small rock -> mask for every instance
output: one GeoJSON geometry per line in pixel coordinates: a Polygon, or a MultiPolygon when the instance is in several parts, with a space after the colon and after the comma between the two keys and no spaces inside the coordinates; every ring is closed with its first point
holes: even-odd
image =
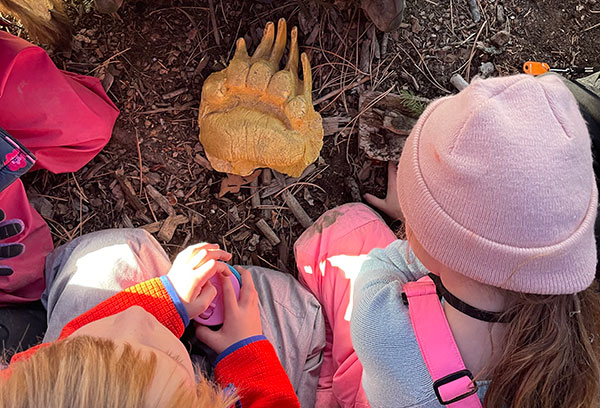
{"type": "Polygon", "coordinates": [[[498,47],[503,47],[510,39],[510,35],[507,31],[503,30],[501,30],[493,35],[490,40],[492,43],[498,47]]]}
{"type": "Polygon", "coordinates": [[[494,64],[490,62],[485,62],[484,64],[483,62],[479,68],[479,73],[482,78],[487,78],[491,75],[496,71],[494,64]]]}
{"type": "Polygon", "coordinates": [[[89,212],[89,208],[84,204],[77,199],[73,198],[71,201],[71,205],[74,211],[78,213],[79,213],[80,210],[82,213],[86,213],[89,212]]]}
{"type": "Polygon", "coordinates": [[[414,33],[418,33],[423,30],[417,18],[413,16],[412,18],[411,16],[411,31],[414,33]]]}
{"type": "Polygon", "coordinates": [[[255,252],[256,250],[256,248],[260,240],[260,236],[257,234],[252,234],[252,237],[248,242],[247,250],[250,252],[255,252]]]}
{"type": "Polygon", "coordinates": [[[34,196],[29,199],[30,203],[37,212],[44,218],[48,219],[52,219],[54,212],[54,207],[50,201],[44,197],[38,196],[34,196]]]}
{"type": "Polygon", "coordinates": [[[456,73],[450,78],[450,82],[458,91],[462,91],[464,89],[469,85],[466,81],[460,74],[456,73]]]}
{"type": "Polygon", "coordinates": [[[493,55],[499,55],[503,53],[503,51],[494,46],[489,46],[480,41],[478,41],[476,45],[476,48],[488,54],[493,55]]]}
{"type": "Polygon", "coordinates": [[[60,203],[56,205],[56,211],[59,215],[63,215],[70,211],[69,208],[64,204],[60,203]]]}
{"type": "Polygon", "coordinates": [[[502,5],[498,3],[496,12],[497,16],[496,16],[499,23],[503,23],[505,22],[505,18],[504,9],[502,5]]]}

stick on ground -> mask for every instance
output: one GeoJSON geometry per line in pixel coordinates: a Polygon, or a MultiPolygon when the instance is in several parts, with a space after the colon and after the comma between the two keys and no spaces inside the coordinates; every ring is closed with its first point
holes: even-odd
{"type": "Polygon", "coordinates": [[[258,228],[263,235],[269,240],[272,245],[278,245],[280,242],[280,240],[276,233],[274,232],[264,219],[259,219],[256,223],[257,228],[258,228]]]}
{"type": "Polygon", "coordinates": [[[290,192],[289,190],[285,190],[283,194],[284,195],[284,199],[287,205],[291,211],[303,227],[306,228],[310,227],[313,223],[313,221],[300,204],[290,192]]]}
{"type": "Polygon", "coordinates": [[[477,0],[467,0],[472,17],[473,21],[476,23],[480,21],[481,19],[481,15],[477,4],[477,0]]]}

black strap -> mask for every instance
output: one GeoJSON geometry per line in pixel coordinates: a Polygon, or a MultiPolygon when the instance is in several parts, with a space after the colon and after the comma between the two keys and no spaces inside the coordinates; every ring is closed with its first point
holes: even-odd
{"type": "Polygon", "coordinates": [[[431,273],[427,276],[429,276],[436,285],[438,296],[443,297],[452,307],[469,316],[478,320],[495,323],[507,323],[511,321],[511,317],[506,315],[502,312],[492,312],[479,309],[464,302],[455,296],[446,289],[441,280],[440,277],[431,273]]]}

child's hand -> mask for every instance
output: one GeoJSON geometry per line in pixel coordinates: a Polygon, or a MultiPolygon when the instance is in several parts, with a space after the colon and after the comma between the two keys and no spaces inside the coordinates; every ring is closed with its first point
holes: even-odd
{"type": "Polygon", "coordinates": [[[167,276],[172,284],[185,307],[189,317],[193,318],[204,312],[208,307],[216,294],[216,289],[208,281],[216,272],[229,272],[228,266],[225,263],[217,261],[227,261],[231,259],[232,255],[226,251],[220,250],[217,244],[200,243],[195,245],[190,246],[178,254],[167,276]]]}
{"type": "Polygon", "coordinates": [[[398,200],[397,181],[397,162],[388,162],[388,170],[387,191],[385,199],[381,199],[370,194],[365,194],[364,197],[367,202],[372,206],[387,214],[391,218],[404,221],[404,217],[398,200]]]}
{"type": "Polygon", "coordinates": [[[258,295],[254,286],[251,274],[245,269],[238,266],[236,269],[240,272],[242,285],[241,286],[239,300],[237,300],[234,290],[229,277],[230,271],[220,274],[223,290],[224,314],[224,322],[222,327],[217,331],[213,331],[206,326],[198,325],[196,329],[196,337],[212,349],[219,354],[232,345],[239,341],[255,335],[262,335],[262,328],[258,303],[258,295]]]}

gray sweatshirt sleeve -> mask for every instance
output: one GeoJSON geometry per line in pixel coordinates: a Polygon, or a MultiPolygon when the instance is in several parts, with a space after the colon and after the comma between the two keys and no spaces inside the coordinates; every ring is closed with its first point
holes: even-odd
{"type": "Polygon", "coordinates": [[[397,240],[384,249],[376,249],[370,252],[363,264],[356,280],[351,321],[351,333],[354,348],[363,366],[363,385],[371,407],[440,407],[434,394],[430,375],[424,362],[412,328],[407,306],[402,303],[401,290],[404,283],[417,280],[429,272],[416,258],[405,241],[397,240]]]}

